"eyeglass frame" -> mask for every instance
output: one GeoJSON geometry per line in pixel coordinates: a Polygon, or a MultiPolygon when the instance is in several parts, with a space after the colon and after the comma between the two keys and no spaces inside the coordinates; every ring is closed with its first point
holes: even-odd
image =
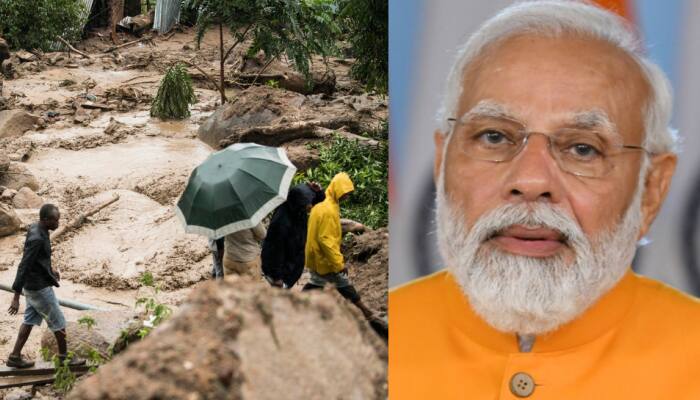
{"type": "MultiPolygon", "coordinates": [[[[562,162],[558,156],[552,150],[553,133],[530,131],[523,126],[524,135],[517,151],[509,158],[502,160],[492,160],[476,158],[466,155],[471,159],[479,161],[485,161],[495,163],[504,163],[509,162],[516,158],[524,150],[528,143],[528,139],[535,134],[539,134],[547,138],[547,144],[550,154],[555,161],[560,170],[575,176],[580,177],[594,179],[601,179],[608,175],[614,168],[611,168],[601,176],[592,176],[570,171],[562,167],[562,162]]],[[[653,156],[652,152],[642,146],[622,144],[612,144],[613,148],[632,150],[641,150],[648,156],[653,156]]],[[[458,123],[464,123],[459,119],[452,117],[446,119],[452,125],[447,135],[451,136],[455,128],[458,123]]],[[[604,154],[605,157],[613,157],[618,155],[628,153],[624,151],[620,151],[612,154],[604,154]]],[[[517,125],[523,125],[519,123],[517,125]]]]}

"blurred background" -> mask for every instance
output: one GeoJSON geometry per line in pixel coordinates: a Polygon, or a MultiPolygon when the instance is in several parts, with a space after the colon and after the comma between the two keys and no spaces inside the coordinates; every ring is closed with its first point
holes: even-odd
{"type": "MultiPolygon", "coordinates": [[[[436,127],[435,114],[440,104],[446,77],[458,47],[487,19],[514,1],[510,0],[438,0],[389,0],[390,34],[389,42],[390,136],[390,288],[444,267],[436,249],[435,240],[432,169],[434,149],[433,134],[436,127]]],[[[700,1],[690,0],[603,0],[595,2],[629,19],[640,31],[650,58],[662,67],[674,87],[674,115],[672,124],[683,137],[682,151],[669,195],[648,237],[652,242],[640,249],[634,262],[636,272],[661,280],[689,293],[700,296],[700,124],[700,1]]]]}

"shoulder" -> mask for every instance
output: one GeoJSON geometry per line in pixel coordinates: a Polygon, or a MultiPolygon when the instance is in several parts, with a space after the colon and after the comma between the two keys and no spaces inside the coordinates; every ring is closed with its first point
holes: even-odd
{"type": "Polygon", "coordinates": [[[44,241],[44,238],[38,224],[34,224],[30,225],[28,229],[26,239],[27,243],[38,241],[44,241]]]}
{"type": "Polygon", "coordinates": [[[696,298],[666,284],[651,278],[635,275],[639,284],[638,287],[638,303],[646,312],[652,318],[656,320],[675,320],[679,323],[686,324],[692,324],[700,331],[700,299],[696,298]]]}

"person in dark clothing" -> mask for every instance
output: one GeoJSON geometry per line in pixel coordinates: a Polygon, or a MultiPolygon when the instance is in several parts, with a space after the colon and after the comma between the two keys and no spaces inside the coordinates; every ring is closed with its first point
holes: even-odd
{"type": "Polygon", "coordinates": [[[224,250],[224,238],[220,238],[216,239],[209,239],[209,247],[212,253],[213,259],[212,270],[211,274],[213,279],[217,279],[221,280],[224,276],[223,262],[224,250]]]}
{"type": "Polygon", "coordinates": [[[261,256],[263,275],[271,285],[288,289],[296,284],[304,270],[304,252],[306,240],[308,216],[308,212],[312,206],[324,200],[325,195],[320,185],[314,182],[298,184],[291,188],[287,197],[287,201],[278,207],[274,213],[267,231],[267,235],[263,243],[261,256]]]}
{"type": "MultiPolygon", "coordinates": [[[[59,226],[60,212],[54,204],[44,204],[40,210],[40,221],[30,226],[25,240],[23,256],[18,268],[15,280],[12,286],[15,295],[8,310],[10,315],[18,314],[20,294],[24,292],[27,304],[25,308],[24,319],[12,352],[7,359],[6,366],[20,368],[28,368],[34,365],[33,361],[24,360],[21,355],[21,351],[29,336],[33,327],[41,325],[42,320],[46,320],[50,330],[55,334],[61,363],[67,356],[65,319],[53,291],[53,286],[59,287],[60,274],[51,266],[51,247],[49,231],[54,230],[59,226]]],[[[70,361],[71,366],[85,364],[84,360],[75,358],[70,361]]]]}

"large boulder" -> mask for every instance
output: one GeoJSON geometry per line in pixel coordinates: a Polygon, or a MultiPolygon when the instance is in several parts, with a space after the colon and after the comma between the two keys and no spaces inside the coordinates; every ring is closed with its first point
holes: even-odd
{"type": "Polygon", "coordinates": [[[22,209],[33,209],[40,208],[43,204],[42,198],[29,188],[25,186],[18,191],[12,198],[12,202],[15,208],[22,209]]]}
{"type": "Polygon", "coordinates": [[[296,93],[282,91],[266,87],[257,87],[245,93],[240,94],[234,103],[226,103],[213,113],[198,129],[198,138],[213,148],[218,149],[220,141],[228,137],[232,131],[243,128],[272,125],[274,121],[280,120],[283,115],[293,116],[299,112],[299,108],[306,98],[296,93]]]}
{"type": "Polygon", "coordinates": [[[231,277],[219,282],[209,282],[193,290],[188,300],[172,318],[141,342],[134,344],[79,385],[69,394],[68,399],[320,399],[371,399],[386,398],[386,372],[387,352],[386,345],[372,330],[354,307],[332,290],[309,293],[276,289],[262,282],[238,277],[231,277]]]}
{"type": "Polygon", "coordinates": [[[18,162],[11,162],[6,173],[0,173],[0,185],[13,190],[18,190],[25,186],[35,191],[39,190],[40,185],[37,179],[26,166],[18,162]]]}
{"type": "MultiPolygon", "coordinates": [[[[94,323],[90,326],[86,323],[81,323],[73,321],[67,321],[66,328],[67,350],[73,352],[78,356],[84,358],[88,358],[91,351],[96,351],[104,358],[109,355],[110,347],[119,337],[123,328],[129,325],[136,315],[132,312],[116,311],[85,311],[80,318],[87,317],[91,318],[94,323]]],[[[41,347],[49,350],[49,355],[53,355],[58,353],[57,345],[54,334],[50,330],[45,330],[42,335],[41,340],[41,347]]]]}
{"type": "Polygon", "coordinates": [[[28,113],[23,110],[16,109],[12,110],[8,110],[0,111],[0,138],[19,136],[30,130],[38,123],[39,117],[28,113]]]}
{"type": "Polygon", "coordinates": [[[19,230],[21,224],[20,220],[12,208],[0,202],[0,236],[7,236],[13,234],[19,230]]]}

